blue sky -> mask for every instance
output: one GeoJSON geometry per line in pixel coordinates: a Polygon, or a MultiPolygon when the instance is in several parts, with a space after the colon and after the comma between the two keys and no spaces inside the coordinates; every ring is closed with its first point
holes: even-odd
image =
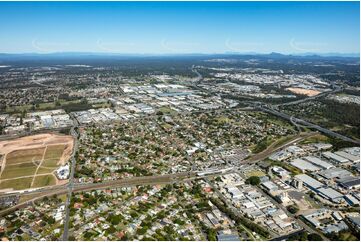
{"type": "Polygon", "coordinates": [[[75,51],[80,52],[144,53],[164,54],[169,53],[213,53],[236,52],[252,52],[267,53],[271,52],[292,53],[314,52],[319,53],[337,52],[348,53],[359,53],[360,19],[359,2],[57,2],[53,3],[49,2],[0,2],[0,52],[11,53],[19,53],[38,52],[42,53],[75,51]]]}

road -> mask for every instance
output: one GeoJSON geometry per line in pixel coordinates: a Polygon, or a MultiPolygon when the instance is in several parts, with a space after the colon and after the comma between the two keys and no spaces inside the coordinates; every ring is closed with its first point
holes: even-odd
{"type": "Polygon", "coordinates": [[[193,64],[192,68],[192,72],[196,73],[197,75],[196,81],[194,82],[198,82],[197,83],[201,81],[203,78],[203,77],[195,68],[193,64]]]}
{"type": "Polygon", "coordinates": [[[34,76],[32,76],[32,78],[31,82],[32,82],[42,87],[50,88],[54,88],[54,86],[47,85],[42,83],[37,80],[36,80],[34,76]]]}
{"type": "Polygon", "coordinates": [[[301,133],[294,137],[284,144],[277,146],[278,140],[277,140],[269,146],[263,151],[250,157],[251,158],[247,159],[245,163],[255,163],[262,160],[266,159],[268,157],[273,153],[278,150],[280,150],[295,143],[307,138],[313,136],[317,134],[316,132],[311,132],[309,133],[301,133]]]}
{"type": "Polygon", "coordinates": [[[360,144],[360,140],[355,140],[346,136],[340,134],[330,130],[309,122],[289,115],[261,105],[256,106],[262,111],[279,117],[287,120],[293,123],[297,123],[301,125],[306,126],[309,128],[317,130],[329,136],[330,136],[341,139],[342,140],[356,144],[360,144]]]}
{"type": "Polygon", "coordinates": [[[342,88],[338,86],[335,86],[335,89],[332,90],[327,92],[323,92],[317,95],[313,96],[298,100],[285,103],[274,105],[276,107],[282,106],[286,106],[293,105],[301,103],[308,101],[314,100],[318,98],[326,96],[326,95],[336,93],[342,91],[342,88]]]}
{"type": "MultiPolygon", "coordinates": [[[[196,172],[184,172],[180,173],[150,176],[136,177],[107,181],[99,183],[75,183],[71,186],[72,188],[72,193],[76,193],[85,191],[98,190],[123,187],[129,187],[147,185],[161,185],[186,182],[207,177],[212,177],[220,175],[218,174],[210,174],[202,176],[197,176],[196,172]]],[[[48,187],[40,189],[34,190],[24,193],[13,193],[10,195],[21,195],[34,196],[30,200],[16,205],[10,208],[0,211],[0,217],[16,209],[24,207],[28,204],[35,201],[43,198],[46,196],[69,194],[69,185],[57,185],[59,186],[48,187]]],[[[67,204],[69,205],[71,200],[68,197],[67,204]]],[[[6,194],[7,197],[11,194],[6,194]]]]}
{"type": "Polygon", "coordinates": [[[78,149],[79,142],[78,139],[79,134],[77,133],[76,128],[78,128],[78,123],[76,119],[72,116],[74,125],[71,129],[70,132],[72,136],[73,136],[75,141],[74,143],[74,147],[73,152],[71,158],[71,163],[69,181],[67,188],[68,192],[66,201],[65,206],[64,230],[63,233],[63,241],[68,241],[69,222],[70,218],[70,205],[73,191],[74,187],[74,175],[76,167],[76,163],[75,154],[77,153],[78,149]]]}
{"type": "MultiPolygon", "coordinates": [[[[233,205],[219,190],[208,178],[205,178],[205,181],[211,186],[213,190],[218,196],[227,206],[228,208],[232,210],[232,212],[240,217],[244,217],[242,213],[233,206],[233,205]]],[[[277,236],[273,231],[269,231],[273,238],[277,236]]],[[[250,233],[248,233],[252,238],[253,240],[257,240],[256,239],[253,235],[251,231],[250,233]]],[[[248,229],[245,230],[248,231],[248,229]]]]}
{"type": "MultiPolygon", "coordinates": [[[[271,107],[266,107],[267,105],[262,102],[254,102],[251,101],[243,103],[248,103],[251,107],[255,107],[264,112],[280,117],[289,121],[296,126],[298,130],[300,125],[305,126],[312,129],[317,130],[329,136],[335,137],[358,145],[360,144],[360,140],[355,140],[353,139],[317,125],[309,122],[289,115],[276,110],[271,107]]],[[[277,106],[286,105],[291,105],[315,99],[323,96],[329,94],[338,92],[342,90],[342,88],[338,86],[334,86],[336,88],[329,92],[320,93],[320,94],[312,97],[308,97],[300,100],[294,101],[288,103],[280,104],[277,106]]],[[[198,81],[199,83],[202,79],[201,75],[193,66],[191,70],[199,76],[198,81]]],[[[213,93],[200,87],[197,85],[193,85],[192,87],[199,89],[208,93],[211,94],[213,93]]],[[[238,98],[229,94],[229,96],[233,96],[236,100],[238,98]]]]}
{"type": "MultiPolygon", "coordinates": [[[[71,133],[76,139],[73,152],[71,159],[71,164],[69,181],[68,185],[48,187],[19,194],[30,195],[35,195],[37,196],[26,202],[21,203],[8,209],[0,211],[0,216],[1,216],[15,209],[23,207],[33,202],[46,196],[65,194],[67,194],[64,224],[63,240],[68,240],[70,206],[72,194],[76,192],[88,191],[90,190],[143,185],[168,184],[187,181],[203,177],[197,177],[195,173],[190,172],[155,176],[138,177],[109,181],[100,183],[82,184],[74,184],[74,175],[76,164],[75,154],[77,150],[78,146],[77,134],[75,128],[79,125],[74,117],[74,126],[71,130],[71,133]]],[[[289,121],[298,127],[299,125],[306,126],[319,131],[327,135],[339,138],[343,140],[357,144],[359,144],[359,140],[354,140],[350,138],[334,132],[304,120],[293,117],[275,110],[271,107],[266,107],[264,103],[249,102],[249,107],[243,109],[249,109],[256,108],[260,110],[282,118],[289,121]]],[[[280,147],[269,147],[266,151],[256,155],[247,162],[256,162],[263,159],[276,150],[287,146],[304,138],[303,137],[293,139],[280,147]]],[[[326,93],[322,93],[316,96],[278,105],[291,105],[315,99],[325,95],[339,91],[341,89],[337,89],[326,93]]],[[[196,83],[200,82],[203,78],[193,65],[192,71],[197,74],[196,83]]],[[[228,203],[230,202],[219,192],[217,188],[213,188],[225,202],[228,203]]],[[[308,226],[298,219],[299,223],[307,230],[309,230],[308,226]]],[[[229,206],[236,214],[240,213],[233,206],[229,206]]],[[[203,111],[195,111],[198,112],[212,112],[216,110],[205,110],[203,111]]],[[[2,194],[1,196],[9,196],[9,194],[2,194]]],[[[200,89],[197,85],[192,87],[200,89]]],[[[46,85],[33,81],[40,85],[46,85]]],[[[97,81],[99,81],[99,77],[98,75],[97,81]]],[[[201,89],[207,92],[209,91],[201,89]]]]}
{"type": "MultiPolygon", "coordinates": [[[[288,216],[294,218],[292,219],[296,220],[299,225],[310,234],[315,233],[319,234],[323,239],[327,240],[324,236],[323,234],[322,234],[318,231],[312,228],[303,222],[303,221],[293,214],[290,213],[286,208],[281,205],[275,200],[274,200],[272,196],[270,196],[260,188],[258,187],[256,187],[259,192],[263,194],[263,196],[267,197],[275,206],[285,212],[288,216]]],[[[301,231],[296,231],[299,232],[301,231]]]]}

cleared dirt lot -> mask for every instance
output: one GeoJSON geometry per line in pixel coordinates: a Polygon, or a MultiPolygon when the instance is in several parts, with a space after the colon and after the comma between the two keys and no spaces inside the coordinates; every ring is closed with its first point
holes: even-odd
{"type": "Polygon", "coordinates": [[[296,94],[304,95],[309,96],[314,96],[319,94],[320,92],[321,91],[313,90],[306,89],[300,88],[289,88],[285,89],[288,90],[296,94]]]}
{"type": "Polygon", "coordinates": [[[41,134],[0,142],[0,156],[3,156],[0,160],[0,191],[19,190],[54,185],[60,182],[55,175],[55,170],[60,166],[65,164],[70,157],[72,152],[74,141],[72,136],[53,134],[47,133],[49,134],[41,134]]]}

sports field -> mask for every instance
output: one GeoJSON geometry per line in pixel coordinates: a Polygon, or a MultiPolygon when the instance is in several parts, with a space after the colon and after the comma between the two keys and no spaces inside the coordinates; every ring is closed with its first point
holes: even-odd
{"type": "Polygon", "coordinates": [[[48,186],[57,184],[59,182],[55,174],[56,169],[67,162],[72,152],[74,141],[72,136],[59,135],[55,134],[39,134],[6,141],[0,141],[0,191],[20,190],[32,188],[48,186]]]}

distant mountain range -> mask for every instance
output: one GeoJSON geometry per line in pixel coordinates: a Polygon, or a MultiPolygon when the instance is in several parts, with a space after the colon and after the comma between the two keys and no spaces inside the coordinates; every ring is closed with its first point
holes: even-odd
{"type": "Polygon", "coordinates": [[[64,59],[81,58],[79,59],[94,58],[96,59],[101,58],[126,58],[157,57],[155,58],[164,57],[188,57],[231,58],[238,56],[241,57],[255,57],[279,59],[288,58],[297,58],[297,57],[310,59],[327,58],[350,58],[354,59],[360,57],[359,53],[305,53],[285,54],[274,52],[270,53],[266,53],[246,52],[242,53],[232,52],[208,54],[200,53],[178,54],[130,54],[112,53],[90,52],[57,52],[55,53],[0,53],[0,61],[14,61],[18,60],[45,59],[64,59]]]}

